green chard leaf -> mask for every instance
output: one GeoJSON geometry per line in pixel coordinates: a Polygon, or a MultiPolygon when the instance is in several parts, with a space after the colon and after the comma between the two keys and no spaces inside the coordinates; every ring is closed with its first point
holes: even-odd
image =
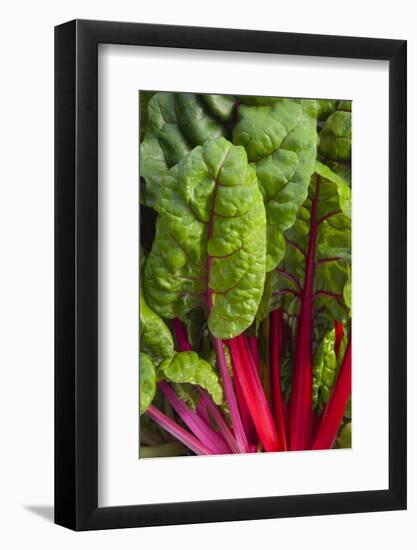
{"type": "Polygon", "coordinates": [[[231,121],[235,107],[236,100],[235,100],[234,96],[226,95],[206,95],[201,96],[204,102],[214,116],[222,121],[231,121]]]}
{"type": "Polygon", "coordinates": [[[330,392],[335,380],[337,368],[337,363],[335,351],[335,330],[333,329],[323,336],[315,352],[313,362],[313,407],[321,409],[324,404],[328,402],[330,396],[330,392]]]}
{"type": "Polygon", "coordinates": [[[319,159],[346,182],[351,186],[351,101],[340,101],[337,105],[337,110],[328,117],[319,135],[319,159]]]}
{"type": "Polygon", "coordinates": [[[325,157],[337,161],[348,161],[351,157],[351,113],[346,111],[336,111],[328,117],[324,126],[320,133],[319,152],[325,157]]]}
{"type": "Polygon", "coordinates": [[[262,296],[265,274],[266,236],[265,232],[266,222],[264,206],[257,182],[255,169],[248,163],[244,148],[235,146],[222,137],[197,147],[165,176],[159,203],[160,211],[156,226],[156,236],[145,267],[144,278],[146,298],[151,308],[164,317],[186,320],[188,312],[197,307],[208,308],[208,328],[214,336],[225,339],[237,336],[252,324],[262,296]]]}
{"type": "MultiPolygon", "coordinates": [[[[145,190],[141,199],[146,205],[158,209],[158,201],[162,184],[162,180],[169,168],[175,165],[187,155],[194,146],[203,144],[207,140],[213,139],[225,135],[226,131],[222,121],[217,120],[208,108],[200,95],[184,93],[157,92],[148,100],[145,117],[141,104],[141,118],[147,122],[144,132],[141,128],[141,136],[144,136],[140,146],[140,174],[146,183],[145,190]]],[[[212,96],[211,105],[217,116],[222,112],[225,117],[227,100],[215,99],[223,96],[212,96]]],[[[206,102],[209,102],[208,96],[204,96],[206,102]]]]}
{"type": "Polygon", "coordinates": [[[338,436],[337,440],[337,444],[339,448],[351,448],[352,446],[351,440],[352,434],[352,427],[351,422],[347,422],[349,423],[344,424],[340,430],[338,436]]]}
{"type": "Polygon", "coordinates": [[[163,151],[155,134],[151,132],[147,132],[144,138],[140,145],[140,175],[146,183],[146,185],[141,185],[140,199],[142,204],[152,207],[156,206],[162,184],[162,180],[168,170],[168,166],[163,151]]]}
{"type": "Polygon", "coordinates": [[[337,100],[321,99],[321,100],[317,100],[318,108],[318,115],[317,117],[319,121],[325,120],[334,112],[336,111],[337,107],[337,100]]]}
{"type": "Polygon", "coordinates": [[[342,111],[347,111],[351,112],[352,108],[352,101],[350,100],[342,100],[338,102],[337,106],[337,110],[342,111]]]}
{"type": "Polygon", "coordinates": [[[188,340],[193,350],[199,353],[210,348],[211,345],[207,327],[206,313],[202,307],[198,307],[191,310],[183,321],[186,327],[188,340]]]}
{"type": "Polygon", "coordinates": [[[271,305],[273,301],[274,280],[273,276],[273,272],[267,272],[265,278],[264,287],[263,292],[259,306],[256,315],[256,332],[258,333],[261,324],[264,319],[268,316],[271,311],[271,305]]]}
{"type": "MultiPolygon", "coordinates": [[[[190,384],[197,385],[206,390],[212,397],[214,402],[220,406],[223,402],[223,391],[218,374],[211,364],[198,356],[197,353],[190,351],[176,353],[169,359],[167,359],[161,363],[158,369],[158,380],[164,379],[177,384],[190,384]]],[[[187,385],[184,389],[188,394],[190,389],[187,385]]]]}
{"type": "Polygon", "coordinates": [[[281,385],[284,396],[286,401],[288,402],[290,396],[292,376],[292,363],[293,359],[291,351],[288,346],[280,361],[280,371],[281,385]]]}
{"type": "Polygon", "coordinates": [[[258,180],[265,204],[267,219],[267,249],[266,272],[273,270],[284,255],[286,249],[283,232],[294,224],[297,210],[306,199],[310,178],[313,172],[318,138],[316,126],[317,122],[317,102],[312,100],[294,100],[282,98],[252,98],[240,98],[241,104],[238,110],[239,121],[233,131],[233,143],[245,146],[250,161],[255,163],[258,180]]]}
{"type": "Polygon", "coordinates": [[[140,347],[141,351],[148,355],[153,362],[157,365],[163,360],[172,355],[174,351],[173,339],[170,331],[164,322],[148,305],[145,299],[141,287],[140,294],[140,347]]]}
{"type": "Polygon", "coordinates": [[[352,306],[351,304],[352,302],[351,293],[351,270],[349,265],[348,267],[348,277],[347,281],[344,286],[343,291],[343,297],[346,304],[349,309],[350,311],[352,306]]]}
{"type": "MultiPolygon", "coordinates": [[[[212,140],[226,135],[226,130],[224,125],[220,122],[205,108],[205,104],[201,96],[189,93],[175,93],[175,100],[176,102],[175,107],[176,113],[179,123],[179,127],[181,131],[191,145],[193,147],[204,144],[208,140],[212,140]]],[[[213,107],[215,102],[219,108],[220,100],[213,100],[213,107]]]]}
{"type": "Polygon", "coordinates": [[[141,352],[140,355],[139,383],[140,389],[140,414],[142,415],[148,408],[154,398],[156,390],[156,376],[155,367],[150,357],[145,353],[141,352]]]}
{"type": "Polygon", "coordinates": [[[316,322],[327,324],[337,320],[344,323],[349,316],[350,305],[344,299],[349,297],[347,284],[350,278],[351,244],[351,222],[350,218],[351,192],[349,186],[326,166],[316,161],[316,173],[311,179],[309,197],[298,211],[295,223],[285,234],[288,244],[285,256],[273,274],[273,288],[270,309],[278,307],[290,315],[297,315],[299,311],[300,296],[304,286],[306,263],[309,241],[312,234],[311,227],[311,217],[314,198],[316,212],[315,224],[316,230],[313,283],[314,301],[314,318],[316,322]]]}
{"type": "Polygon", "coordinates": [[[238,100],[241,105],[256,106],[271,106],[277,103],[282,102],[284,98],[279,97],[263,96],[238,96],[238,100]]]}
{"type": "Polygon", "coordinates": [[[172,386],[177,395],[177,397],[183,401],[189,407],[194,411],[196,410],[198,404],[199,398],[199,394],[197,390],[196,386],[190,383],[173,383],[172,386]]]}
{"type": "Polygon", "coordinates": [[[326,181],[327,181],[336,186],[340,208],[342,212],[347,218],[351,219],[351,191],[350,187],[346,181],[336,173],[335,173],[327,166],[316,160],[315,167],[315,173],[326,181]]]}
{"type": "Polygon", "coordinates": [[[147,129],[148,121],[148,105],[150,100],[155,92],[141,91],[139,95],[140,119],[140,140],[142,141],[147,129]]]}

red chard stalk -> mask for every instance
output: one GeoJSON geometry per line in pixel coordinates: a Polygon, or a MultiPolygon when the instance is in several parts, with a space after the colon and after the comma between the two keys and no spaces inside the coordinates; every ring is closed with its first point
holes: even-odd
{"type": "Polygon", "coordinates": [[[166,382],[161,381],[159,384],[161,390],[168,400],[170,404],[182,420],[194,434],[206,447],[210,449],[213,454],[225,454],[230,453],[230,449],[221,436],[212,430],[213,429],[193,411],[187,407],[187,405],[177,397],[175,393],[166,382]]]}
{"type": "Polygon", "coordinates": [[[313,444],[311,449],[328,449],[332,448],[344,415],[351,391],[351,341],[349,340],[333,391],[329,402],[326,407],[313,444]]]}
{"type": "Polygon", "coordinates": [[[244,429],[232,383],[227,364],[222,341],[217,338],[214,338],[214,343],[219,369],[223,382],[223,386],[229,409],[232,425],[238,448],[240,453],[245,453],[249,450],[247,437],[244,429]]]}
{"type": "Polygon", "coordinates": [[[154,405],[150,405],[145,413],[147,416],[173,436],[196,454],[201,455],[209,455],[213,454],[211,450],[204,445],[201,441],[187,431],[170,418],[157,409],[154,405]]]}
{"type": "Polygon", "coordinates": [[[246,339],[242,335],[229,341],[232,359],[238,375],[244,397],[248,408],[251,415],[260,440],[266,452],[279,451],[280,447],[278,436],[267,400],[261,384],[258,372],[248,345],[246,339]]]}
{"type": "Polygon", "coordinates": [[[317,231],[317,210],[320,187],[320,177],[317,177],[316,189],[312,202],[311,212],[310,231],[306,260],[305,281],[301,296],[300,312],[298,322],[295,357],[294,362],[294,374],[291,397],[290,414],[290,450],[303,450],[309,447],[311,438],[313,417],[312,412],[312,357],[311,346],[312,334],[313,292],[317,231]]]}
{"type": "Polygon", "coordinates": [[[288,450],[287,442],[286,423],[286,415],[287,413],[282,391],[280,371],[280,356],[282,352],[281,344],[283,343],[283,329],[282,312],[278,309],[271,312],[271,322],[270,326],[271,336],[270,355],[272,378],[272,398],[276,424],[281,445],[281,450],[284,451],[288,450]]]}
{"type": "MultiPolygon", "coordinates": [[[[182,445],[197,455],[331,449],[336,442],[341,447],[340,426],[350,421],[351,365],[351,117],[349,101],[215,95],[192,93],[148,92],[140,98],[142,128],[140,148],[141,216],[139,411],[141,415],[141,428],[152,430],[161,438],[177,438],[180,454],[186,453],[182,445]]],[[[151,453],[152,438],[143,438],[144,456],[151,453]]]]}
{"type": "Polygon", "coordinates": [[[199,390],[200,396],[200,403],[204,404],[208,412],[211,416],[217,425],[223,437],[231,449],[233,453],[239,453],[239,448],[237,444],[236,440],[233,434],[223,416],[219,408],[214,404],[212,400],[206,392],[200,388],[199,390]]]}
{"type": "MultiPolygon", "coordinates": [[[[233,385],[235,390],[238,406],[240,412],[241,418],[245,433],[247,437],[249,444],[255,444],[258,442],[257,433],[245,399],[239,378],[238,371],[237,373],[235,362],[231,361],[232,365],[233,377],[233,385]]],[[[230,344],[226,341],[229,351],[230,353],[230,344]]]]}

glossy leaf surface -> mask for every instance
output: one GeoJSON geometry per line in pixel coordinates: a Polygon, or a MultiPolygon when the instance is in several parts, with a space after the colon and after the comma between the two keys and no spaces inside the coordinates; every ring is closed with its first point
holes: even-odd
{"type": "Polygon", "coordinates": [[[252,98],[253,104],[239,106],[239,121],[233,132],[233,143],[245,146],[250,161],[255,163],[259,185],[264,199],[267,217],[267,253],[266,270],[270,271],[275,268],[283,256],[286,248],[283,233],[287,229],[294,223],[296,212],[306,199],[310,178],[313,172],[316,155],[317,137],[316,123],[317,119],[317,102],[310,100],[294,100],[279,98],[252,98]]]}
{"type": "Polygon", "coordinates": [[[140,294],[140,347],[141,351],[149,355],[152,361],[157,365],[164,359],[171,356],[174,350],[173,338],[169,329],[160,316],[155,313],[148,305],[141,289],[140,294]]]}
{"type": "Polygon", "coordinates": [[[140,352],[140,369],[139,373],[140,389],[140,412],[141,416],[146,411],[153,400],[156,390],[156,378],[155,367],[150,357],[146,353],[140,352]]]}
{"type": "MultiPolygon", "coordinates": [[[[199,357],[194,351],[176,353],[170,358],[162,362],[158,369],[158,379],[164,379],[179,384],[190,384],[197,385],[206,390],[212,397],[214,402],[219,405],[223,403],[223,390],[217,373],[211,364],[199,357]]],[[[183,390],[188,393],[190,388],[187,387],[183,390]]]]}
{"type": "Polygon", "coordinates": [[[208,326],[211,333],[218,338],[232,338],[250,326],[254,318],[262,295],[265,273],[266,236],[265,231],[265,211],[254,168],[248,163],[245,151],[242,147],[236,147],[223,138],[205,143],[204,147],[197,147],[188,155],[166,176],[160,198],[160,214],[157,222],[155,239],[145,267],[145,292],[149,305],[163,317],[185,319],[187,314],[195,307],[205,307],[208,312],[208,326]]]}

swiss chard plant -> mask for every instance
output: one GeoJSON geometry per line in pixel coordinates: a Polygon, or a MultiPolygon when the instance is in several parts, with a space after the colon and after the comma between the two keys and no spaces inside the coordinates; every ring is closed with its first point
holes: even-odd
{"type": "Polygon", "coordinates": [[[141,456],[171,456],[175,454],[227,454],[350,447],[351,428],[351,102],[345,101],[149,92],[140,95],[141,257],[140,336],[140,372],[141,456]]]}

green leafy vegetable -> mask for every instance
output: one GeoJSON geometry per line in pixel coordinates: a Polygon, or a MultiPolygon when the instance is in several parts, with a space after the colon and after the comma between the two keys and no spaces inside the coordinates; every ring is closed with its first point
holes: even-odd
{"type": "Polygon", "coordinates": [[[317,100],[318,108],[318,120],[323,121],[321,120],[326,120],[335,110],[336,112],[337,104],[336,100],[329,100],[323,99],[321,100],[317,100]]]}
{"type": "Polygon", "coordinates": [[[352,429],[351,422],[347,422],[349,423],[344,424],[339,433],[337,441],[338,443],[338,447],[341,448],[351,448],[352,445],[351,442],[352,429]]]}
{"type": "Polygon", "coordinates": [[[329,400],[330,392],[335,380],[336,375],[337,363],[335,351],[335,329],[326,333],[319,344],[314,356],[313,371],[313,408],[317,407],[321,408],[329,400]]]}
{"type": "Polygon", "coordinates": [[[208,391],[216,404],[221,405],[223,401],[223,391],[217,373],[210,363],[201,358],[194,352],[181,352],[175,354],[170,358],[162,362],[158,369],[158,377],[175,383],[188,384],[195,384],[208,391]]]}
{"type": "Polygon", "coordinates": [[[156,391],[156,378],[155,367],[150,357],[146,353],[140,352],[140,372],[139,376],[140,388],[140,415],[144,414],[152,402],[156,391]]]}
{"type": "Polygon", "coordinates": [[[233,96],[223,95],[210,95],[206,94],[201,97],[214,116],[223,121],[229,121],[232,119],[233,113],[235,106],[235,99],[233,96]]]}
{"type": "Polygon", "coordinates": [[[320,134],[319,159],[338,175],[350,186],[351,176],[351,101],[344,100],[337,103],[337,110],[328,117],[320,134]]]}
{"type": "MultiPolygon", "coordinates": [[[[146,133],[140,147],[140,167],[141,175],[146,181],[146,191],[143,201],[149,206],[157,208],[159,195],[163,184],[162,180],[169,168],[175,165],[187,155],[194,146],[202,144],[207,140],[222,136],[227,132],[222,123],[217,121],[215,117],[207,112],[201,97],[194,94],[180,94],[160,92],[153,95],[147,105],[146,133]]],[[[225,100],[215,99],[216,95],[210,100],[204,96],[218,115],[220,110],[225,115],[225,100]]]]}
{"type": "Polygon", "coordinates": [[[223,138],[213,141],[207,141],[203,147],[197,147],[174,168],[165,179],[160,199],[160,215],[157,222],[156,236],[146,264],[144,278],[146,295],[150,306],[163,317],[184,319],[194,307],[209,307],[208,326],[213,335],[220,338],[232,338],[250,326],[255,316],[262,295],[265,273],[266,236],[265,231],[265,211],[254,168],[248,164],[245,149],[234,146],[223,138]]]}
{"type": "Polygon", "coordinates": [[[352,101],[350,100],[342,100],[338,102],[337,106],[337,110],[343,111],[347,111],[351,112],[352,108],[352,101]]]}
{"type": "Polygon", "coordinates": [[[145,92],[140,92],[140,99],[139,103],[140,109],[140,140],[142,141],[145,135],[147,129],[148,123],[148,105],[151,99],[155,92],[147,92],[143,91],[145,92]]]}
{"type": "Polygon", "coordinates": [[[172,386],[178,397],[180,399],[185,403],[194,411],[196,410],[198,404],[199,398],[199,394],[194,384],[188,383],[173,383],[172,386]]]}
{"type": "Polygon", "coordinates": [[[325,124],[320,134],[319,152],[327,158],[338,161],[346,161],[350,159],[351,155],[351,113],[344,111],[337,111],[330,115],[325,124]]]}
{"type": "Polygon", "coordinates": [[[294,222],[297,210],[305,200],[316,157],[317,137],[316,125],[317,113],[317,102],[309,100],[276,99],[272,104],[267,101],[248,106],[242,105],[239,109],[239,121],[233,132],[233,143],[245,146],[250,162],[255,162],[258,180],[265,204],[267,219],[267,250],[266,271],[274,269],[284,255],[285,245],[283,234],[294,222]]]}
{"type": "Polygon", "coordinates": [[[309,100],[274,97],[158,92],[141,92],[140,101],[141,248],[147,256],[141,260],[140,331],[140,383],[141,456],[161,456],[172,453],[218,454],[350,447],[351,443],[351,152],[352,101],[327,99],[309,100]],[[180,448],[172,446],[172,437],[181,442],[180,448]]]}
{"type": "Polygon", "coordinates": [[[285,255],[273,276],[274,280],[274,303],[290,314],[298,314],[300,302],[300,290],[304,287],[309,239],[311,234],[311,210],[314,202],[316,206],[315,227],[316,231],[313,281],[314,305],[317,319],[321,317],[338,320],[342,322],[346,319],[350,306],[344,299],[349,297],[347,285],[349,281],[351,253],[350,189],[346,182],[322,163],[316,162],[316,175],[311,179],[310,196],[299,210],[294,225],[285,233],[289,244],[285,255]]]}
{"type": "Polygon", "coordinates": [[[157,365],[164,359],[171,356],[174,351],[173,339],[170,331],[164,322],[148,305],[145,299],[141,287],[140,294],[140,343],[141,351],[148,355],[153,362],[157,365]]]}

